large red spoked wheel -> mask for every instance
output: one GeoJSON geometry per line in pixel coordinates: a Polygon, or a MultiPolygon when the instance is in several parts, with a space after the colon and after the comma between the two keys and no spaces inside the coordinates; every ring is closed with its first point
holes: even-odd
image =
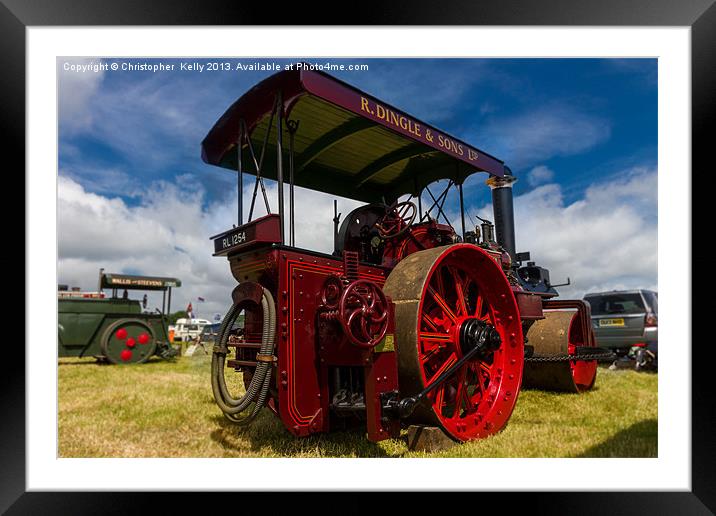
{"type": "MultiPolygon", "coordinates": [[[[528,344],[534,346],[534,355],[544,357],[574,355],[577,347],[595,347],[595,341],[592,335],[583,335],[585,326],[591,333],[591,326],[583,324],[581,313],[576,311],[550,311],[544,310],[545,319],[536,321],[527,332],[528,344]]],[[[553,362],[528,362],[525,367],[524,386],[539,389],[578,393],[588,391],[594,386],[597,373],[597,360],[564,360],[553,362]]]]}
{"type": "Polygon", "coordinates": [[[101,344],[101,349],[104,356],[108,361],[114,364],[130,364],[146,362],[156,351],[157,343],[153,331],[146,323],[138,319],[121,319],[109,325],[103,334],[101,344]]]}
{"type": "Polygon", "coordinates": [[[518,308],[510,286],[500,266],[483,250],[471,244],[457,244],[417,252],[402,260],[391,273],[384,286],[384,291],[395,303],[395,318],[401,397],[413,396],[421,391],[469,351],[461,329],[478,321],[496,329],[501,341],[498,348],[482,354],[464,364],[458,371],[430,393],[416,408],[407,422],[439,426],[455,440],[462,441],[490,436],[505,426],[514,408],[520,387],[523,367],[523,338],[518,308]]]}

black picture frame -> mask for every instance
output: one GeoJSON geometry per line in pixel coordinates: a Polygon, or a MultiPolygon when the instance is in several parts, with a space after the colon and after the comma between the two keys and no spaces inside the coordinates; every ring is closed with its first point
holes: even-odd
{"type": "MultiPolygon", "coordinates": [[[[692,116],[692,171],[692,180],[705,178],[713,167],[709,164],[711,140],[716,119],[716,7],[713,0],[674,1],[666,0],[551,0],[483,2],[463,1],[449,3],[420,1],[387,3],[361,2],[349,19],[344,15],[334,15],[344,9],[307,8],[302,2],[292,6],[264,3],[245,5],[239,2],[205,0],[199,4],[189,0],[117,1],[0,0],[0,84],[3,90],[0,99],[3,156],[16,157],[15,168],[25,170],[24,148],[25,122],[25,29],[32,26],[203,25],[344,25],[425,25],[674,26],[691,26],[692,116]]],[[[509,495],[512,509],[528,502],[530,513],[633,514],[709,514],[716,511],[716,440],[715,436],[716,404],[712,399],[710,341],[700,338],[702,328],[693,324],[706,318],[709,305],[689,298],[692,308],[692,347],[692,490],[688,492],[662,492],[522,493],[509,495]]],[[[151,493],[27,493],[25,487],[25,353],[6,357],[1,395],[2,425],[0,444],[0,509],[11,514],[97,513],[115,514],[146,510],[151,493]]],[[[481,511],[490,506],[507,509],[504,493],[479,494],[481,511]]],[[[705,205],[692,198],[693,235],[707,235],[700,225],[707,223],[696,208],[705,205]]],[[[182,495],[159,495],[164,513],[187,503],[182,495]]],[[[706,269],[708,256],[691,249],[693,271],[706,269]]],[[[374,501],[351,496],[351,511],[370,510],[374,501]]],[[[25,324],[33,318],[32,307],[28,307],[25,324]]],[[[228,510],[233,504],[227,496],[222,496],[228,510]]],[[[703,195],[708,188],[696,189],[703,195]]]]}

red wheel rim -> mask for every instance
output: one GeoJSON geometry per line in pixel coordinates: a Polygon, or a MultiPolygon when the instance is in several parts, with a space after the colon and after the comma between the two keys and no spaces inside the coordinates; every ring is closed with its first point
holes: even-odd
{"type": "Polygon", "coordinates": [[[437,260],[429,274],[420,306],[418,328],[418,356],[423,384],[427,385],[464,355],[460,346],[459,328],[463,322],[471,318],[478,318],[495,327],[503,343],[494,353],[468,362],[450,378],[428,395],[433,413],[445,431],[460,441],[488,436],[503,428],[512,413],[520,387],[523,363],[523,339],[519,315],[509,284],[501,270],[488,254],[471,246],[457,246],[456,252],[444,254],[437,260]],[[474,249],[481,252],[466,252],[474,249]]]}

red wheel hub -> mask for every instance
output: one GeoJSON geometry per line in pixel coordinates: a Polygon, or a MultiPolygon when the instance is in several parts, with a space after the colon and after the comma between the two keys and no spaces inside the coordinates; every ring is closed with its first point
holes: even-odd
{"type": "Polygon", "coordinates": [[[148,343],[150,339],[148,334],[147,333],[143,333],[138,336],[138,342],[143,345],[147,344],[148,343]]]}
{"type": "Polygon", "coordinates": [[[124,340],[127,336],[127,331],[125,328],[121,328],[117,330],[116,334],[116,338],[120,340],[124,340]]]}
{"type": "Polygon", "coordinates": [[[129,361],[132,357],[132,351],[128,349],[125,349],[121,351],[120,356],[121,360],[127,362],[125,361],[129,361]]]}
{"type": "Polygon", "coordinates": [[[126,345],[128,348],[132,348],[135,346],[136,342],[134,338],[132,337],[131,337],[126,340],[126,345]]]}

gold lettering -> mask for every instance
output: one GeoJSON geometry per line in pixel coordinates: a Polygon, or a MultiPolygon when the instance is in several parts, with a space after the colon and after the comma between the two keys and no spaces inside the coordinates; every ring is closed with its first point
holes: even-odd
{"type": "Polygon", "coordinates": [[[422,137],[421,130],[421,126],[418,124],[414,124],[413,129],[414,127],[414,134],[419,137],[422,137]]]}
{"type": "Polygon", "coordinates": [[[400,118],[399,124],[401,128],[407,130],[408,128],[408,122],[406,118],[402,116],[400,118]]]}
{"type": "Polygon", "coordinates": [[[400,125],[398,115],[395,113],[391,111],[390,112],[390,122],[395,125],[398,126],[400,125]]]}
{"type": "Polygon", "coordinates": [[[379,104],[376,104],[376,116],[380,119],[386,119],[386,113],[385,108],[379,104]]]}
{"type": "Polygon", "coordinates": [[[361,98],[361,110],[363,111],[370,112],[369,107],[368,101],[366,98],[362,97],[361,98]]]}

